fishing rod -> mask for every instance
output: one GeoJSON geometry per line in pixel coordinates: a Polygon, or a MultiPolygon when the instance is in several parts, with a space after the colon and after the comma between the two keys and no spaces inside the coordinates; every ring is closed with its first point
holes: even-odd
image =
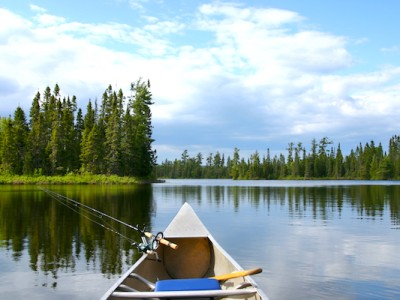
{"type": "MultiPolygon", "coordinates": [[[[110,231],[118,235],[124,239],[128,240],[131,244],[137,246],[137,245],[136,241],[122,234],[114,228],[110,224],[105,222],[105,221],[101,216],[97,215],[90,211],[85,210],[87,214],[92,215],[98,218],[102,219],[103,223],[97,221],[84,214],[82,214],[80,210],[70,205],[65,201],[64,200],[62,195],[55,194],[57,195],[52,195],[52,196],[57,202],[66,207],[92,222],[104,228],[105,229],[110,231]],[[107,223],[107,226],[103,225],[107,223]]],[[[75,204],[73,205],[79,208],[79,206],[75,204]]],[[[83,207],[79,209],[86,210],[83,207]]]]}
{"type": "Polygon", "coordinates": [[[69,206],[66,202],[70,202],[75,205],[75,206],[85,210],[90,214],[103,220],[103,217],[116,222],[129,228],[139,232],[141,236],[142,243],[138,243],[131,239],[123,235],[109,225],[111,227],[106,227],[105,225],[90,218],[84,215],[83,216],[106,229],[111,231],[128,240],[137,247],[140,252],[145,252],[151,254],[155,253],[154,250],[156,250],[160,243],[170,247],[177,250],[178,246],[177,245],[165,239],[162,232],[160,232],[155,235],[147,231],[145,226],[141,229],[137,226],[132,225],[124,222],[96,209],[81,203],[75,200],[62,195],[50,190],[40,187],[38,188],[57,200],[61,204],[66,206],[76,212],[82,215],[79,211],[69,206]]]}

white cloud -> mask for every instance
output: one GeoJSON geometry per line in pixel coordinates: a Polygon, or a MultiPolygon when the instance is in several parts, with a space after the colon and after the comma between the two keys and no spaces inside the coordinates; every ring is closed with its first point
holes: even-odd
{"type": "Polygon", "coordinates": [[[147,30],[156,34],[168,34],[180,32],[185,27],[184,24],[172,21],[161,21],[159,22],[152,22],[152,24],[149,24],[144,26],[144,30],[147,30]]]}
{"type": "Polygon", "coordinates": [[[30,9],[35,12],[40,13],[45,13],[48,11],[44,8],[33,4],[30,4],[30,9]]]}
{"type": "MultiPolygon", "coordinates": [[[[187,129],[194,141],[180,141],[180,144],[192,144],[196,150],[201,144],[223,148],[242,147],[242,141],[253,150],[267,148],[269,142],[281,142],[283,147],[294,137],[340,136],[342,128],[348,128],[346,133],[363,129],[354,122],[360,123],[361,118],[379,117],[381,121],[372,126],[383,128],[395,128],[390,119],[384,119],[399,110],[398,91],[399,68],[391,67],[374,72],[350,74],[356,60],[349,51],[347,38],[320,31],[304,29],[305,18],[294,11],[246,7],[238,5],[213,3],[200,6],[191,20],[184,22],[182,18],[162,19],[147,15],[140,19],[144,22],[140,27],[112,22],[94,24],[70,21],[60,16],[51,15],[46,9],[31,4],[35,16],[29,20],[4,9],[0,9],[0,79],[0,113],[8,115],[17,102],[28,108],[35,93],[58,82],[64,92],[76,94],[83,108],[88,99],[98,98],[109,83],[124,88],[139,77],[150,78],[154,97],[153,118],[157,124],[163,124],[154,131],[166,149],[178,149],[180,145],[167,145],[167,140],[163,140],[163,133],[175,129],[176,141],[187,129]],[[203,41],[199,44],[192,34],[199,34],[203,41]]],[[[132,1],[132,5],[141,6],[143,2],[132,1]]],[[[367,130],[356,134],[369,134],[367,130]]]]}
{"type": "Polygon", "coordinates": [[[142,10],[144,9],[144,5],[149,1],[147,0],[128,0],[129,4],[132,9],[137,9],[142,10]]]}
{"type": "Polygon", "coordinates": [[[234,20],[250,20],[260,24],[264,26],[271,27],[278,27],[282,25],[282,24],[296,22],[303,20],[301,16],[295,12],[285,10],[270,8],[266,9],[248,8],[244,8],[240,5],[231,4],[225,3],[221,4],[217,3],[211,4],[204,4],[199,7],[199,12],[204,16],[222,16],[224,17],[222,21],[225,23],[229,23],[231,19],[234,20]]]}
{"type": "Polygon", "coordinates": [[[14,14],[6,9],[0,8],[0,20],[2,26],[0,26],[0,37],[1,45],[5,45],[6,42],[13,37],[14,34],[21,35],[28,32],[27,29],[32,25],[31,22],[19,16],[14,14]]]}
{"type": "Polygon", "coordinates": [[[216,45],[220,50],[220,60],[224,61],[227,56],[233,61],[232,57],[236,57],[235,61],[239,62],[238,67],[242,69],[247,69],[251,75],[248,80],[252,84],[264,85],[276,80],[286,84],[285,79],[292,79],[300,74],[314,72],[319,74],[340,69],[351,65],[351,57],[345,47],[346,42],[344,38],[321,32],[297,29],[302,18],[297,14],[293,12],[270,9],[242,9],[235,7],[204,5],[199,10],[205,14],[199,23],[200,28],[216,33],[216,45]]]}
{"type": "Polygon", "coordinates": [[[35,19],[37,20],[40,25],[45,26],[53,26],[64,23],[65,22],[65,18],[51,15],[47,14],[38,14],[35,19]]]}
{"type": "Polygon", "coordinates": [[[396,45],[396,46],[389,47],[385,47],[381,48],[381,51],[384,53],[399,53],[400,51],[400,46],[396,45]]]}

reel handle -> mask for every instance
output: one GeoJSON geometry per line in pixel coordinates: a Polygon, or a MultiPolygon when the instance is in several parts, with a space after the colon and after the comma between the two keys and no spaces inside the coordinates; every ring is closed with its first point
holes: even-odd
{"type": "MultiPolygon", "coordinates": [[[[159,241],[160,243],[170,247],[175,250],[178,248],[178,245],[175,244],[163,238],[162,237],[159,241]]],[[[152,238],[154,235],[152,233],[148,232],[144,232],[145,236],[149,238],[152,238]]]]}

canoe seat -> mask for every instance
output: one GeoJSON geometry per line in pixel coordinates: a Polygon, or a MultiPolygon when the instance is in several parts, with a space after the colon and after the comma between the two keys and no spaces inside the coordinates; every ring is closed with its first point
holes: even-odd
{"type": "Polygon", "coordinates": [[[191,279],[181,279],[161,280],[156,282],[155,290],[156,292],[165,291],[188,291],[211,290],[221,290],[220,284],[219,284],[218,280],[209,278],[195,278],[191,279]]]}

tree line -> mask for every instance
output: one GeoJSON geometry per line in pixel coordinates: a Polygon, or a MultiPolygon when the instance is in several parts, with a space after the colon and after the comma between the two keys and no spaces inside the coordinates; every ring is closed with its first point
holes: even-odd
{"type": "Polygon", "coordinates": [[[82,109],[77,107],[77,100],[75,96],[65,98],[60,96],[60,88],[57,83],[52,91],[48,86],[42,95],[38,91],[33,100],[29,114],[29,120],[21,107],[17,107],[12,117],[0,118],[0,165],[2,174],[19,175],[62,175],[80,172],[84,173],[142,177],[147,177],[151,175],[156,161],[156,151],[152,149],[152,132],[151,115],[152,95],[150,91],[150,81],[145,82],[140,79],[130,85],[131,96],[125,97],[121,89],[115,92],[110,84],[103,93],[100,108],[97,102],[89,100],[85,115],[83,115],[82,109]]]}
{"type": "Polygon", "coordinates": [[[400,179],[400,136],[395,135],[389,141],[388,151],[384,151],[381,142],[377,145],[372,141],[364,145],[360,144],[347,155],[343,155],[340,144],[335,148],[332,141],[326,137],[322,138],[318,143],[316,139],[312,139],[310,150],[306,150],[302,143],[289,143],[287,149],[287,155],[282,154],[271,156],[269,148],[263,156],[256,150],[249,158],[240,157],[240,150],[235,147],[232,159],[218,152],[214,154],[210,153],[206,158],[201,152],[191,158],[185,149],[180,158],[172,161],[167,159],[156,167],[156,176],[162,178],[215,178],[248,179],[351,179],[377,180],[400,179]]]}

